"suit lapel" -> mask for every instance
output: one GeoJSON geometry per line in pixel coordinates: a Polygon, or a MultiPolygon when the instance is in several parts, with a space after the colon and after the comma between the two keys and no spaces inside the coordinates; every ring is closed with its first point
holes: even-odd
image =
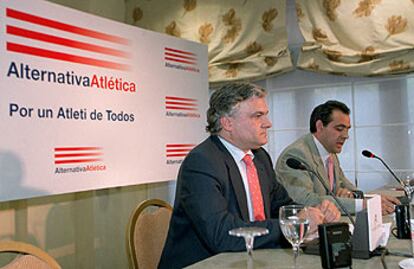
{"type": "Polygon", "coordinates": [[[340,168],[339,163],[338,157],[335,153],[334,155],[334,169],[335,185],[336,189],[341,187],[341,185],[339,173],[339,166],[340,168]]]}
{"type": "Polygon", "coordinates": [[[229,177],[233,187],[237,202],[241,212],[242,219],[245,221],[249,221],[249,217],[247,203],[246,193],[240,173],[240,172],[232,156],[220,141],[217,136],[212,136],[212,141],[217,145],[219,149],[223,154],[225,161],[226,165],[228,168],[229,177]]]}
{"type": "Polygon", "coordinates": [[[312,134],[308,134],[306,138],[305,138],[308,145],[309,145],[312,156],[313,166],[314,164],[315,171],[324,181],[326,186],[330,185],[328,176],[327,171],[325,167],[325,165],[322,159],[314,141],[313,138],[312,134]]]}

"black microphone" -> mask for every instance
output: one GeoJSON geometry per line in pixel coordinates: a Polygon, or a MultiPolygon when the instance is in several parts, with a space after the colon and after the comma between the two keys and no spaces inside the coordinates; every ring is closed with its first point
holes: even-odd
{"type": "Polygon", "coordinates": [[[303,170],[308,172],[311,173],[316,176],[316,177],[324,187],[327,192],[337,203],[342,210],[346,214],[350,221],[354,226],[355,228],[355,222],[350,213],[338,199],[336,196],[330,189],[319,175],[315,172],[303,164],[298,160],[293,158],[288,158],[286,162],[286,163],[290,168],[298,170],[303,170]]]}
{"type": "Polygon", "coordinates": [[[374,158],[380,160],[381,162],[387,169],[391,174],[393,177],[403,188],[406,196],[409,197],[409,193],[410,195],[414,190],[412,186],[409,186],[405,184],[398,178],[392,170],[382,159],[371,152],[367,150],[363,150],[362,153],[363,156],[369,158],[374,158]]]}
{"type": "Polygon", "coordinates": [[[305,166],[299,161],[293,158],[288,158],[290,159],[287,159],[286,163],[290,168],[298,170],[307,170],[305,166]]]}

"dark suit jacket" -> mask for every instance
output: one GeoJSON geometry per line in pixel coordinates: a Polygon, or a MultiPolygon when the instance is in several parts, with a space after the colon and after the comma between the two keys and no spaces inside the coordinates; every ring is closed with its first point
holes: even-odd
{"type": "Polygon", "coordinates": [[[191,151],[182,164],[178,175],[176,196],[173,213],[166,242],[158,268],[165,269],[181,268],[221,252],[245,250],[245,244],[243,239],[228,235],[229,230],[240,227],[257,226],[269,229],[269,234],[255,239],[255,248],[264,248],[277,247],[286,243],[279,227],[278,210],[280,206],[292,203],[292,201],[283,187],[276,180],[270,157],[264,149],[253,150],[254,160],[258,173],[263,197],[266,220],[261,222],[249,222],[245,190],[240,173],[234,159],[216,136],[211,136],[191,151]]]}

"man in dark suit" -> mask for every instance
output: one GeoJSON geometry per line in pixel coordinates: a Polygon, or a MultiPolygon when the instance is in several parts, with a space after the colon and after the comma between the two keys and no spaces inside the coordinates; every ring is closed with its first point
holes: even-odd
{"type": "MultiPolygon", "coordinates": [[[[280,206],[293,203],[284,188],[277,181],[269,155],[261,146],[267,143],[267,129],[271,127],[271,123],[267,117],[268,111],[265,99],[266,91],[252,84],[234,84],[229,84],[214,92],[210,100],[210,105],[207,115],[208,124],[207,129],[212,135],[191,151],[183,162],[178,175],[176,197],[173,213],[165,246],[162,255],[159,268],[181,268],[221,252],[232,251],[242,251],[246,248],[243,239],[230,236],[228,232],[233,228],[254,226],[268,228],[269,234],[255,239],[255,248],[272,248],[280,246],[284,239],[279,226],[278,213],[280,206]],[[253,158],[254,169],[247,163],[246,159],[253,158]]],[[[318,206],[309,209],[311,231],[316,231],[317,224],[339,220],[340,213],[333,203],[326,200],[318,206]]]]}

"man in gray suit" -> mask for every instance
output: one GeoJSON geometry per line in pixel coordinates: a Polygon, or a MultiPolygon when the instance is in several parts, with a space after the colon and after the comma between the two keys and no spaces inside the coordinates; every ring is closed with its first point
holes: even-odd
{"type": "MultiPolygon", "coordinates": [[[[310,120],[310,133],[303,136],[290,145],[282,152],[277,161],[276,166],[276,174],[278,174],[278,178],[288,192],[289,196],[298,203],[310,205],[318,204],[324,199],[330,199],[334,201],[328,194],[325,188],[319,181],[315,175],[299,170],[293,169],[287,166],[286,162],[289,158],[293,158],[299,161],[318,175],[338,198],[341,202],[351,213],[355,213],[363,209],[366,204],[364,199],[355,199],[355,195],[356,187],[345,177],[336,154],[340,153],[345,142],[349,138],[348,132],[351,127],[349,114],[350,110],[346,105],[338,101],[328,101],[316,107],[312,112],[310,120]],[[333,165],[329,165],[330,161],[333,165]]],[[[382,195],[382,213],[386,214],[393,213],[395,204],[399,204],[399,200],[393,197],[382,195]]]]}

